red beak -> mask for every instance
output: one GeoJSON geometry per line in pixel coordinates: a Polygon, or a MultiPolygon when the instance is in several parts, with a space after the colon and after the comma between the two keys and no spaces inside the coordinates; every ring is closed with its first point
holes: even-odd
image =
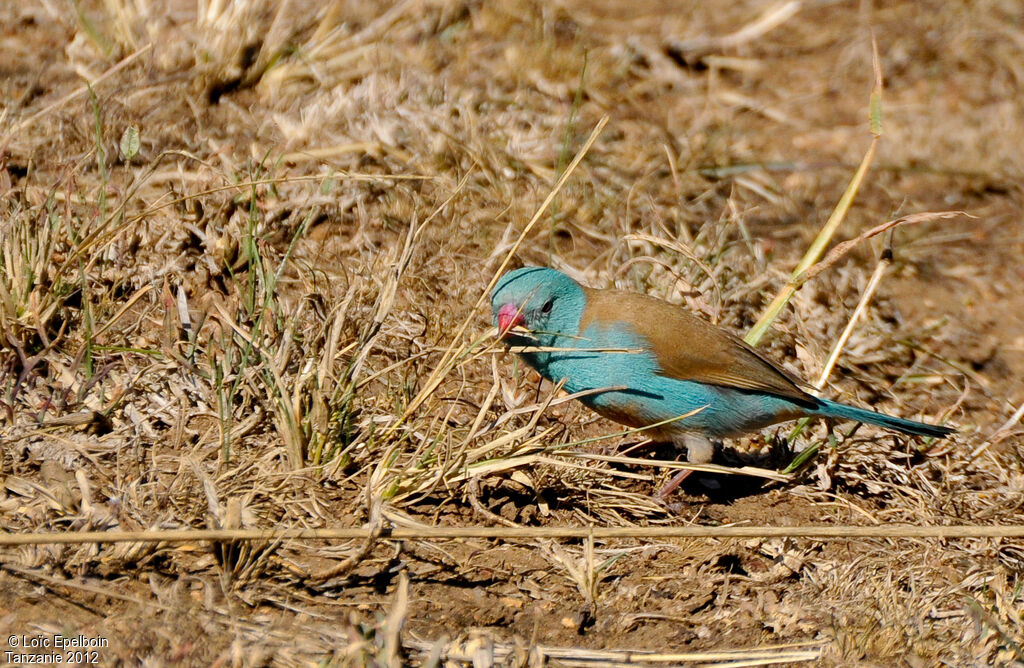
{"type": "Polygon", "coordinates": [[[514,304],[509,303],[502,306],[499,310],[497,315],[499,332],[500,337],[505,337],[513,327],[524,324],[524,320],[520,311],[514,304]]]}

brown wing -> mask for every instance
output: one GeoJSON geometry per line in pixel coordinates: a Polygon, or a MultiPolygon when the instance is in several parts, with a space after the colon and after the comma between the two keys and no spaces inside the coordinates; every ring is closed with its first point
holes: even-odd
{"type": "Polygon", "coordinates": [[[801,389],[794,380],[737,337],[695,316],[684,308],[649,296],[610,290],[596,290],[587,288],[587,306],[580,324],[581,333],[590,323],[608,323],[626,321],[650,342],[663,374],[668,377],[748,390],[762,391],[804,402],[813,402],[813,398],[801,389]]]}

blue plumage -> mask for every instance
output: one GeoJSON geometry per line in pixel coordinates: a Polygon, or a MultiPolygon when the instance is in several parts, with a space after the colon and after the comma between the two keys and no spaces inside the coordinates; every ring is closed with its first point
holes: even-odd
{"type": "Polygon", "coordinates": [[[639,294],[587,289],[559,271],[531,266],[505,274],[491,293],[491,304],[497,326],[511,345],[557,349],[523,352],[522,359],[553,383],[565,379],[565,389],[571,393],[608,388],[580,399],[591,409],[620,423],[639,428],[682,416],[687,416],[652,430],[652,436],[672,440],[689,448],[691,461],[710,460],[711,450],[705,439],[738,435],[803,415],[855,420],[914,435],[942,437],[954,431],[948,427],[928,425],[814,397],[801,389],[799,384],[737,338],[693,316],[683,308],[639,294]]]}

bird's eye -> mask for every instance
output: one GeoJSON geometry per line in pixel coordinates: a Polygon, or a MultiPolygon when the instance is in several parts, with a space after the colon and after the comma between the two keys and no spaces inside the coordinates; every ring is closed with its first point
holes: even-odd
{"type": "Polygon", "coordinates": [[[551,312],[553,305],[553,299],[549,299],[542,307],[542,313],[547,314],[551,312]]]}

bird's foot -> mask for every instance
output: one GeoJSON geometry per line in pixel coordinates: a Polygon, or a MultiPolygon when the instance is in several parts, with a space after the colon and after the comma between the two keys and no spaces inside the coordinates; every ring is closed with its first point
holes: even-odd
{"type": "MultiPolygon", "coordinates": [[[[685,448],[687,452],[687,459],[690,463],[699,464],[706,464],[711,462],[715,451],[715,444],[703,434],[688,433],[680,436],[676,442],[677,446],[685,448]]],[[[657,499],[663,501],[670,495],[679,488],[682,483],[693,473],[693,469],[684,469],[677,473],[660,489],[654,495],[657,499]]]]}

